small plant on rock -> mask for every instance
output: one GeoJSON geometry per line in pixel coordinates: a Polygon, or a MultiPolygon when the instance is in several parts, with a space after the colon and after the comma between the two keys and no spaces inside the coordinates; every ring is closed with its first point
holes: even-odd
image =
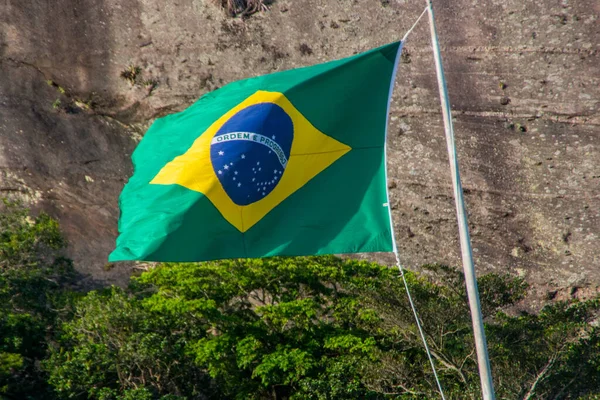
{"type": "Polygon", "coordinates": [[[136,82],[141,72],[141,68],[138,66],[131,64],[126,69],[121,72],[120,77],[128,81],[132,86],[135,85],[136,82]]]}
{"type": "Polygon", "coordinates": [[[227,13],[230,17],[241,16],[247,16],[255,13],[261,11],[268,10],[264,0],[215,0],[227,13]]]}
{"type": "Polygon", "coordinates": [[[158,86],[158,80],[153,78],[148,78],[150,79],[145,79],[141,82],[142,86],[144,86],[148,92],[148,94],[151,94],[154,89],[158,86]]]}

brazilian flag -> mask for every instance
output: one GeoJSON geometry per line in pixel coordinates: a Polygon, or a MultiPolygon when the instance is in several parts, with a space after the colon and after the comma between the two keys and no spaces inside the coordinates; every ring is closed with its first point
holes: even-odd
{"type": "Polygon", "coordinates": [[[393,251],[393,239],[387,192],[385,146],[388,108],[401,42],[397,42],[347,58],[304,68],[285,71],[231,83],[202,97],[185,111],[156,120],[133,153],[134,173],[120,196],[119,238],[109,260],[194,261],[230,258],[330,254],[393,251]]]}

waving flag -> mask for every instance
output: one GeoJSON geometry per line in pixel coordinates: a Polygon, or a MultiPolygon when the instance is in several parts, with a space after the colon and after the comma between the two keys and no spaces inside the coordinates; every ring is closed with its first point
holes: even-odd
{"type": "Polygon", "coordinates": [[[120,196],[121,213],[117,246],[108,260],[198,261],[225,258],[393,251],[390,225],[385,168],[385,142],[388,104],[401,42],[397,42],[341,60],[235,82],[206,95],[184,111],[155,121],[133,154],[135,172],[120,196]]]}

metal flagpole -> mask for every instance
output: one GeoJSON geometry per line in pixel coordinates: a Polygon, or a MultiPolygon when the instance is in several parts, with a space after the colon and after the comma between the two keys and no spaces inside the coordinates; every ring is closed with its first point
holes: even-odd
{"type": "Polygon", "coordinates": [[[435,25],[434,14],[431,0],[426,0],[429,16],[433,50],[445,130],[454,191],[463,265],[473,327],[482,391],[484,400],[494,400],[495,397],[486,340],[473,259],[462,188],[452,125],[450,105],[442,63],[439,44],[435,25]]]}

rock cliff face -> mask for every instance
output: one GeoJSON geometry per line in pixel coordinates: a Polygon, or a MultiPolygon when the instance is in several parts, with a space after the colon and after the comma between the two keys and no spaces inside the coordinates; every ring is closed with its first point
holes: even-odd
{"type": "MultiPolygon", "coordinates": [[[[182,0],[171,3],[157,0],[3,0],[0,9],[0,195],[18,196],[58,218],[70,243],[69,251],[80,270],[92,279],[112,283],[125,281],[131,270],[127,265],[104,268],[116,235],[119,192],[132,171],[129,156],[150,122],[156,117],[184,109],[204,93],[234,80],[335,59],[401,38],[426,5],[422,1],[380,0],[282,0],[269,2],[268,10],[244,19],[231,19],[210,0],[182,0]]],[[[434,3],[448,81],[477,270],[518,273],[534,284],[540,295],[595,291],[600,284],[600,3],[594,1],[441,0],[434,3]]],[[[394,93],[389,140],[390,190],[398,244],[407,268],[434,261],[459,265],[460,255],[448,163],[426,18],[408,38],[394,93]]],[[[392,261],[385,255],[372,255],[382,261],[392,261]]]]}

